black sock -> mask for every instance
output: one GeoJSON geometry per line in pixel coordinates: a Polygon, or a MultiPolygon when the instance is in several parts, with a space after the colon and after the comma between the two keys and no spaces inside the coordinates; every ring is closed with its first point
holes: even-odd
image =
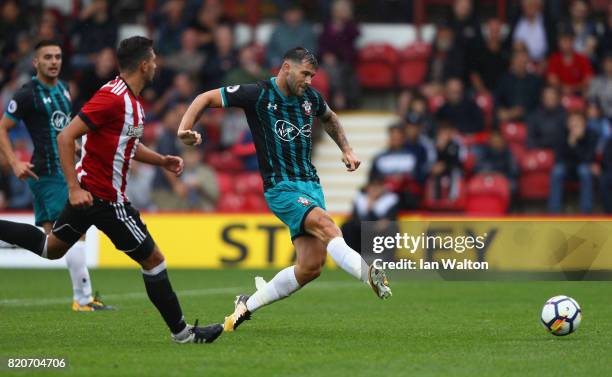
{"type": "Polygon", "coordinates": [[[154,275],[143,273],[144,281],[148,296],[151,301],[159,311],[167,325],[173,334],[176,334],[183,330],[186,326],[178,299],[169,281],[166,268],[160,272],[154,275]]]}
{"type": "Polygon", "coordinates": [[[13,222],[10,221],[0,220],[0,239],[10,244],[13,244],[30,251],[40,256],[42,256],[46,241],[46,234],[36,227],[28,224],[13,222]]]}

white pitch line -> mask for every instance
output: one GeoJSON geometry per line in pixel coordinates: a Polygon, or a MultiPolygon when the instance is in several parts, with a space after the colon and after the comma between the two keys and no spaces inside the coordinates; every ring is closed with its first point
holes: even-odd
{"type": "MultiPolygon", "coordinates": [[[[53,298],[27,299],[8,299],[0,300],[0,307],[5,306],[21,307],[36,306],[46,306],[64,304],[68,304],[72,302],[70,298],[66,297],[57,297],[53,298]]],[[[222,288],[212,288],[188,290],[176,291],[177,296],[179,297],[208,296],[220,294],[234,293],[236,294],[253,289],[246,287],[226,287],[222,288]]],[[[139,292],[131,292],[112,294],[105,294],[102,298],[110,303],[120,301],[125,301],[137,299],[148,299],[147,293],[141,291],[139,292]]],[[[310,289],[322,289],[339,288],[351,286],[359,287],[359,282],[320,282],[307,287],[310,289]]]]}

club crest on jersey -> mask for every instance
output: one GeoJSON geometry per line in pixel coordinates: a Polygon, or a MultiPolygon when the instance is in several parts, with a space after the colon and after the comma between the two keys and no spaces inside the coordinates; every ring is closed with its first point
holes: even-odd
{"type": "Polygon", "coordinates": [[[303,102],[302,106],[306,114],[306,115],[310,116],[311,114],[312,103],[307,100],[303,102]]]}
{"type": "Polygon", "coordinates": [[[68,124],[70,120],[70,116],[69,114],[67,115],[61,111],[57,110],[58,111],[54,111],[51,117],[51,124],[54,129],[59,132],[63,130],[68,124]]]}
{"type": "Polygon", "coordinates": [[[287,141],[292,141],[301,134],[306,137],[311,137],[311,126],[312,125],[308,124],[300,128],[287,121],[283,120],[278,120],[275,124],[275,132],[282,140],[287,141]]]}
{"type": "Polygon", "coordinates": [[[142,138],[142,137],[144,133],[144,128],[142,127],[137,127],[133,125],[131,125],[128,127],[127,136],[131,137],[142,138]]]}
{"type": "Polygon", "coordinates": [[[298,203],[304,206],[308,206],[312,203],[309,200],[303,197],[299,197],[297,200],[298,203]]]}
{"type": "Polygon", "coordinates": [[[278,106],[277,104],[269,103],[268,102],[267,108],[268,110],[272,110],[276,111],[278,106]]]}

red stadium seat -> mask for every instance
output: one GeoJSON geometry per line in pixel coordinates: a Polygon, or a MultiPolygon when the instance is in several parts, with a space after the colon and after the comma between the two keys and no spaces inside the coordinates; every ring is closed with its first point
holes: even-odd
{"type": "Polygon", "coordinates": [[[395,87],[397,66],[399,58],[396,50],[391,46],[387,44],[370,44],[359,50],[357,69],[357,75],[362,87],[373,89],[387,89],[395,87]]]}
{"type": "Polygon", "coordinates": [[[316,74],[312,80],[312,86],[322,95],[325,100],[329,100],[330,90],[330,86],[329,77],[327,73],[323,68],[319,68],[316,74]]]}
{"type": "Polygon", "coordinates": [[[398,70],[398,77],[399,85],[404,88],[410,88],[417,87],[424,82],[428,66],[428,60],[431,49],[430,44],[420,43],[415,43],[401,50],[399,54],[400,60],[398,70]]]}
{"type": "Polygon", "coordinates": [[[539,149],[526,152],[520,160],[520,164],[521,174],[519,180],[519,195],[522,199],[537,200],[543,200],[548,198],[550,189],[550,173],[554,164],[554,155],[552,151],[547,149],[539,149]]]}
{"type": "Polygon", "coordinates": [[[468,182],[467,193],[466,212],[472,214],[500,215],[506,213],[508,209],[510,201],[510,185],[508,179],[504,176],[500,174],[477,174],[468,182]]]}
{"type": "Polygon", "coordinates": [[[241,212],[245,210],[246,201],[244,196],[239,195],[234,193],[226,193],[220,197],[219,201],[217,205],[217,210],[223,212],[241,212]]]}
{"type": "Polygon", "coordinates": [[[244,209],[251,212],[269,212],[269,209],[265,200],[262,194],[248,193],[244,198],[245,202],[244,205],[244,209]]]}
{"type": "Polygon", "coordinates": [[[234,191],[234,179],[232,175],[220,172],[217,175],[217,177],[219,188],[221,195],[228,193],[233,193],[234,191]]]}
{"type": "Polygon", "coordinates": [[[235,192],[242,194],[246,194],[251,193],[259,195],[263,195],[263,182],[261,177],[259,173],[255,172],[245,172],[247,173],[242,173],[236,176],[235,183],[234,181],[235,192]]]}
{"type": "Polygon", "coordinates": [[[446,99],[443,95],[433,95],[435,96],[428,97],[428,104],[429,110],[432,114],[437,112],[445,103],[446,99]]]}
{"type": "Polygon", "coordinates": [[[222,171],[227,173],[231,173],[240,172],[243,170],[243,165],[241,160],[237,157],[231,153],[226,151],[227,152],[213,152],[209,154],[206,160],[207,164],[217,171],[222,171]]]}
{"type": "Polygon", "coordinates": [[[525,145],[528,134],[526,125],[524,123],[516,122],[509,122],[501,125],[501,132],[505,140],[510,144],[519,143],[517,144],[525,145]]]}

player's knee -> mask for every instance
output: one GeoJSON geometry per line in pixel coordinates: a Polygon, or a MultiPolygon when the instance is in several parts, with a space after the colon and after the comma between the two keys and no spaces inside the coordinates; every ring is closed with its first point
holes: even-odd
{"type": "Polygon", "coordinates": [[[139,262],[143,268],[143,269],[148,270],[150,270],[156,267],[166,260],[164,256],[157,246],[155,246],[150,256],[143,260],[139,262]]]}
{"type": "Polygon", "coordinates": [[[301,286],[319,277],[321,273],[322,267],[319,263],[319,265],[313,264],[298,266],[297,276],[296,277],[301,286]]]}
{"type": "Polygon", "coordinates": [[[341,231],[328,214],[324,213],[319,213],[316,217],[313,222],[314,224],[315,232],[318,236],[318,238],[326,244],[332,239],[336,237],[341,236],[341,231]]]}
{"type": "Polygon", "coordinates": [[[47,235],[46,252],[47,259],[53,260],[60,259],[67,253],[71,246],[65,242],[61,241],[52,235],[48,236],[47,235]]]}

